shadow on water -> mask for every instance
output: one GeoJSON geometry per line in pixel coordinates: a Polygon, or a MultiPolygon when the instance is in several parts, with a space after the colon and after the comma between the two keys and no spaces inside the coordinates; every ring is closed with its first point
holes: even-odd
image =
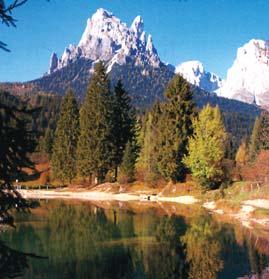
{"type": "Polygon", "coordinates": [[[153,210],[137,213],[117,208],[112,208],[107,210],[90,204],[71,204],[53,201],[47,204],[42,203],[41,208],[31,215],[20,215],[16,230],[11,230],[3,233],[2,238],[7,244],[20,251],[29,251],[28,255],[9,248],[1,242],[0,247],[0,277],[41,278],[123,278],[130,279],[134,278],[160,279],[187,278],[212,279],[216,278],[227,279],[237,278],[247,275],[251,278],[251,274],[261,274],[269,264],[268,254],[262,252],[255,246],[255,242],[237,227],[231,225],[218,222],[205,212],[200,212],[190,217],[174,216],[165,216],[158,214],[153,210]],[[36,255],[47,255],[49,258],[40,260],[36,255]]]}
{"type": "Polygon", "coordinates": [[[12,249],[4,244],[4,243],[0,241],[0,278],[15,278],[23,275],[25,271],[29,266],[28,264],[28,260],[29,258],[42,259],[46,259],[46,258],[38,256],[34,254],[30,253],[25,253],[12,249]]]}

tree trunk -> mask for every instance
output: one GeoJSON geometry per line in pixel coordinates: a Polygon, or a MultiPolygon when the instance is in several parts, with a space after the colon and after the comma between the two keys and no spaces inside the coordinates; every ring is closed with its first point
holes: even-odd
{"type": "Polygon", "coordinates": [[[118,166],[115,167],[114,181],[115,182],[117,182],[118,172],[118,166]]]}

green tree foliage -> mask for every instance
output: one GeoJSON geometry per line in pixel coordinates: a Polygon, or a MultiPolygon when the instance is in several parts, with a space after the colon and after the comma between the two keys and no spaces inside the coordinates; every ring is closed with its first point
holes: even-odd
{"type": "Polygon", "coordinates": [[[135,138],[133,138],[128,141],[125,147],[124,153],[121,165],[120,166],[120,173],[127,178],[127,182],[132,182],[135,178],[135,167],[138,156],[138,152],[139,150],[137,142],[135,138]]]}
{"type": "Polygon", "coordinates": [[[217,106],[219,107],[222,113],[224,125],[227,132],[229,136],[227,143],[229,148],[226,151],[226,156],[230,159],[234,159],[237,151],[242,141],[242,139],[250,137],[254,124],[256,117],[260,115],[261,111],[259,107],[255,105],[249,104],[236,100],[220,97],[215,94],[208,93],[198,88],[194,88],[194,99],[196,106],[201,110],[205,105],[209,104],[214,107],[217,106]]]}
{"type": "MultiPolygon", "coordinates": [[[[118,81],[114,89],[114,107],[113,109],[114,113],[113,126],[114,142],[115,150],[114,152],[115,156],[113,160],[113,164],[115,165],[115,180],[117,180],[117,170],[123,159],[124,153],[126,154],[125,149],[127,142],[130,141],[129,145],[134,145],[132,140],[135,136],[135,130],[136,118],[135,111],[131,105],[131,100],[129,96],[123,87],[121,81],[118,81]]],[[[134,159],[130,158],[131,162],[134,159]]],[[[129,151],[131,151],[132,147],[129,151]]]]}
{"type": "Polygon", "coordinates": [[[86,97],[80,112],[80,123],[81,131],[78,143],[78,166],[79,172],[82,177],[89,177],[93,175],[97,178],[98,183],[103,180],[108,170],[110,170],[113,165],[113,160],[115,157],[115,152],[113,124],[114,116],[113,107],[114,109],[114,102],[113,95],[110,90],[110,85],[103,62],[95,64],[95,69],[89,85],[86,97]]]}
{"type": "Polygon", "coordinates": [[[220,182],[223,175],[222,166],[222,162],[224,158],[225,150],[226,132],[222,120],[220,111],[218,107],[213,108],[208,104],[199,114],[198,118],[195,119],[193,123],[194,129],[194,135],[190,137],[188,149],[189,155],[184,158],[184,161],[191,171],[193,176],[196,178],[203,187],[208,188],[215,187],[220,182]]]}
{"type": "Polygon", "coordinates": [[[36,144],[36,140],[29,124],[34,111],[27,109],[27,105],[21,102],[16,98],[2,91],[0,94],[0,205],[0,223],[12,223],[13,219],[10,212],[13,208],[20,209],[24,209],[32,205],[21,197],[21,196],[13,187],[12,183],[15,179],[19,179],[23,173],[22,168],[25,167],[33,168],[33,165],[28,156],[28,154],[34,151],[36,144]]]}
{"type": "Polygon", "coordinates": [[[137,167],[145,172],[144,175],[145,181],[151,183],[155,183],[160,176],[157,165],[158,159],[158,155],[161,150],[159,147],[159,132],[158,128],[162,113],[162,109],[161,105],[158,101],[152,108],[149,112],[147,112],[142,122],[142,126],[140,130],[139,140],[139,144],[141,147],[141,153],[140,151],[137,167]]]}
{"type": "Polygon", "coordinates": [[[49,126],[46,130],[45,134],[42,140],[42,151],[47,154],[48,154],[50,158],[51,157],[53,148],[54,131],[53,131],[49,126]]]}
{"type": "Polygon", "coordinates": [[[256,158],[257,154],[262,150],[268,150],[269,148],[269,117],[268,112],[264,111],[263,111],[260,116],[256,119],[254,127],[252,132],[250,146],[250,157],[252,161],[256,158]]]}
{"type": "Polygon", "coordinates": [[[39,111],[40,110],[38,114],[33,115],[32,122],[32,129],[37,131],[41,136],[44,136],[48,127],[54,131],[55,131],[57,124],[61,107],[62,97],[60,96],[44,93],[38,93],[38,94],[22,96],[22,100],[23,100],[27,101],[30,107],[35,108],[39,108],[39,111]]]}
{"type": "Polygon", "coordinates": [[[23,167],[33,168],[33,164],[29,159],[28,154],[33,152],[36,145],[35,136],[32,132],[30,125],[29,126],[32,114],[36,111],[27,109],[27,105],[19,101],[16,97],[12,96],[5,92],[1,92],[0,95],[0,162],[0,181],[9,182],[20,177],[23,167]]]}
{"type": "Polygon", "coordinates": [[[261,125],[260,119],[258,116],[255,121],[255,123],[252,131],[250,145],[249,149],[250,157],[251,161],[254,161],[258,153],[259,144],[258,143],[258,136],[260,129],[260,123],[261,125]]]}
{"type": "Polygon", "coordinates": [[[60,179],[63,183],[67,180],[70,184],[72,180],[76,175],[76,156],[77,144],[79,132],[79,112],[77,102],[72,91],[69,90],[63,100],[61,108],[60,117],[57,125],[53,147],[52,161],[51,161],[53,172],[54,177],[60,179]]]}
{"type": "Polygon", "coordinates": [[[183,157],[187,154],[187,145],[189,136],[192,135],[193,130],[192,125],[192,119],[194,115],[194,104],[192,99],[193,95],[188,82],[184,78],[177,74],[169,83],[165,93],[167,101],[161,112],[158,128],[159,138],[158,136],[159,147],[161,151],[158,158],[158,170],[165,179],[173,181],[181,181],[185,178],[186,172],[185,166],[182,161],[183,157]]]}

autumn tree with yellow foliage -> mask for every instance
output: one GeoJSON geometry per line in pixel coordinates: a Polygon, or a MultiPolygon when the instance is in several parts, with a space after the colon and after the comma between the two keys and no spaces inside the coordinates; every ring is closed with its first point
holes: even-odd
{"type": "Polygon", "coordinates": [[[191,171],[194,178],[206,189],[211,189],[219,185],[223,177],[222,163],[225,155],[225,144],[227,137],[220,111],[218,107],[211,107],[208,103],[201,111],[198,116],[193,122],[194,132],[193,136],[190,137],[188,147],[188,156],[185,155],[184,162],[191,171]]]}

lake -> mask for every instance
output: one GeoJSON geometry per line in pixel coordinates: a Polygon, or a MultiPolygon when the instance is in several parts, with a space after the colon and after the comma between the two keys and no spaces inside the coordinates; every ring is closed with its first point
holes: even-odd
{"type": "Polygon", "coordinates": [[[242,278],[269,278],[266,270],[269,265],[269,243],[263,235],[257,235],[238,224],[231,224],[227,221],[216,218],[197,205],[187,206],[171,204],[98,202],[94,203],[73,201],[41,201],[40,207],[35,209],[30,213],[16,213],[16,229],[6,229],[1,235],[0,250],[0,278],[73,278],[123,278],[167,279],[180,278],[206,279],[221,278],[225,279],[242,278]],[[260,277],[251,276],[251,274],[260,274],[260,277]]]}

